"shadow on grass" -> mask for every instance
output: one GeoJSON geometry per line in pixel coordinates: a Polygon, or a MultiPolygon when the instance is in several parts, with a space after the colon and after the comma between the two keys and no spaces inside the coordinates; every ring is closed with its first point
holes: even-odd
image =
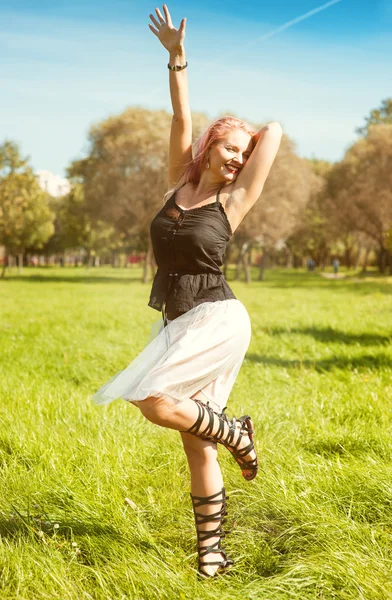
{"type": "Polygon", "coordinates": [[[366,282],[343,280],[334,281],[332,280],[322,280],[321,279],[311,282],[298,280],[298,281],[283,282],[275,280],[266,282],[266,287],[273,289],[294,289],[325,290],[334,293],[355,293],[359,295],[368,295],[378,293],[388,295],[392,294],[392,284],[382,283],[377,281],[373,282],[366,282]]]}
{"type": "Polygon", "coordinates": [[[6,282],[16,282],[31,283],[61,283],[84,284],[102,284],[106,283],[111,284],[115,284],[122,283],[120,284],[142,283],[140,276],[128,277],[104,276],[82,275],[77,274],[75,275],[65,275],[47,275],[10,276],[1,281],[6,282]]]}
{"type": "Polygon", "coordinates": [[[286,514],[283,512],[275,513],[272,509],[267,511],[261,510],[258,515],[258,519],[254,526],[255,531],[259,534],[259,543],[253,549],[251,561],[254,565],[255,570],[260,577],[272,577],[284,572],[290,564],[293,554],[306,552],[309,547],[313,547],[319,543],[317,533],[312,525],[294,515],[286,514]]]}
{"type": "Polygon", "coordinates": [[[55,532],[65,537],[70,537],[74,535],[81,536],[108,536],[119,539],[123,537],[112,525],[105,526],[95,523],[85,523],[76,521],[63,522],[65,521],[58,520],[59,528],[54,530],[53,524],[48,525],[46,522],[32,517],[19,514],[13,518],[0,518],[0,536],[4,538],[12,538],[34,534],[39,537],[38,532],[41,531],[50,536],[53,536],[55,532]]]}
{"type": "MultiPolygon", "coordinates": [[[[387,282],[385,278],[376,274],[366,274],[364,280],[359,273],[350,272],[344,279],[328,279],[321,277],[319,273],[309,273],[304,271],[284,270],[279,269],[267,270],[263,281],[258,281],[258,269],[252,268],[252,282],[244,286],[254,289],[256,287],[261,290],[268,288],[288,289],[293,288],[302,289],[306,288],[310,290],[315,289],[344,292],[356,292],[360,294],[368,294],[378,292],[384,294],[392,294],[392,284],[387,282]]],[[[55,283],[114,284],[142,283],[142,269],[115,268],[112,272],[110,267],[100,267],[88,270],[81,268],[74,269],[70,267],[63,268],[48,268],[42,268],[37,272],[31,268],[25,268],[24,273],[21,275],[16,272],[8,273],[0,283],[4,282],[55,283]]],[[[237,283],[235,269],[229,267],[227,274],[227,280],[231,283],[237,283]]]]}
{"type": "Polygon", "coordinates": [[[59,520],[55,523],[45,522],[40,518],[24,515],[13,507],[17,515],[12,518],[0,518],[0,538],[17,543],[34,540],[57,549],[63,548],[66,552],[73,552],[76,545],[83,544],[83,538],[104,538],[97,542],[101,544],[99,556],[92,557],[88,549],[78,549],[78,562],[87,565],[96,565],[98,559],[103,565],[112,561],[112,554],[116,547],[122,548],[130,545],[141,554],[147,554],[154,552],[159,556],[159,548],[147,540],[140,539],[137,533],[130,535],[120,532],[110,525],[104,525],[92,522],[68,521],[59,520]]]}
{"type": "MultiPolygon", "coordinates": [[[[386,276],[373,275],[370,280],[369,273],[363,277],[358,273],[348,273],[344,279],[323,278],[319,273],[309,273],[298,271],[276,269],[278,270],[267,270],[263,282],[258,281],[257,276],[254,274],[252,282],[248,284],[253,290],[256,286],[262,289],[266,288],[277,289],[307,289],[312,290],[316,289],[334,292],[353,292],[363,295],[372,294],[376,292],[384,294],[392,294],[392,284],[386,281],[386,276]]],[[[228,275],[229,282],[234,281],[235,277],[234,271],[230,269],[228,275]]]]}
{"type": "Polygon", "coordinates": [[[376,356],[367,355],[355,358],[337,357],[329,359],[315,360],[302,360],[296,359],[292,360],[282,359],[254,354],[246,354],[246,359],[252,362],[269,366],[291,369],[312,369],[319,372],[331,371],[335,369],[346,370],[351,370],[360,368],[364,368],[372,370],[383,369],[392,369],[392,362],[390,357],[384,354],[379,354],[376,356]]]}
{"type": "Polygon", "coordinates": [[[326,458],[332,458],[337,456],[349,458],[353,456],[359,458],[369,454],[376,455],[379,459],[389,461],[390,457],[390,449],[384,445],[379,440],[372,438],[356,438],[347,436],[342,438],[330,437],[310,441],[306,443],[302,444],[303,449],[313,454],[326,458]]]}
{"type": "Polygon", "coordinates": [[[309,335],[318,341],[331,343],[330,342],[350,345],[371,346],[378,345],[385,345],[390,344],[392,336],[388,336],[379,334],[366,333],[356,334],[340,331],[330,327],[300,327],[288,328],[272,327],[267,329],[267,333],[271,335],[278,335],[287,333],[292,334],[309,335]]]}

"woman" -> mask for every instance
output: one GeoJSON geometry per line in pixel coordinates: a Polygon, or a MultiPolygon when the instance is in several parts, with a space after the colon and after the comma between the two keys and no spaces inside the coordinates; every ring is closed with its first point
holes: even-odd
{"type": "Polygon", "coordinates": [[[163,5],[164,17],[158,8],[155,16],[151,14],[150,29],[169,52],[169,72],[173,119],[171,127],[168,176],[168,191],[165,204],[152,221],[151,234],[158,270],[153,283],[149,305],[163,312],[164,322],[157,336],[130,365],[101,388],[94,397],[97,403],[106,403],[120,396],[138,406],[145,417],[153,423],[180,431],[191,474],[191,493],[197,530],[200,575],[211,578],[233,564],[221,545],[223,519],[226,514],[226,500],[221,471],[217,459],[217,443],[224,445],[233,455],[247,480],[253,479],[257,472],[257,459],[253,442],[253,425],[249,415],[231,421],[222,413],[250,341],[249,317],[243,305],[236,298],[221,273],[222,260],[227,242],[260,195],[279,146],[282,133],[280,125],[273,122],[255,133],[249,125],[233,117],[224,117],[214,122],[200,139],[195,157],[192,159],[192,127],[188,96],[184,43],[186,20],[182,20],[179,29],[174,28],[167,6],[163,5]]]}

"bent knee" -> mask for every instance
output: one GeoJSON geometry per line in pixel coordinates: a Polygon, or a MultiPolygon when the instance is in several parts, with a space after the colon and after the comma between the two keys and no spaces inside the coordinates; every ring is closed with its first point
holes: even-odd
{"type": "Polygon", "coordinates": [[[206,462],[217,459],[217,445],[211,441],[205,440],[187,433],[181,433],[184,450],[188,460],[191,463],[195,462],[199,463],[204,461],[206,462]]]}
{"type": "Polygon", "coordinates": [[[139,408],[142,412],[143,416],[153,423],[158,425],[166,421],[176,405],[170,403],[165,399],[153,397],[151,396],[137,403],[139,408]]]}

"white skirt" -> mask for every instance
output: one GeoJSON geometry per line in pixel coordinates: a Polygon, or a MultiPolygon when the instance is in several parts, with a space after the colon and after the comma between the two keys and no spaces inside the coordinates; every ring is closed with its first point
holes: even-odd
{"type": "Polygon", "coordinates": [[[129,401],[141,401],[151,396],[178,402],[191,398],[197,398],[204,402],[208,401],[215,410],[221,411],[225,406],[250,342],[251,332],[249,316],[244,306],[238,299],[202,303],[172,321],[164,328],[162,322],[144,349],[126,368],[115,375],[94,394],[93,402],[97,404],[107,404],[119,397],[129,401]]]}

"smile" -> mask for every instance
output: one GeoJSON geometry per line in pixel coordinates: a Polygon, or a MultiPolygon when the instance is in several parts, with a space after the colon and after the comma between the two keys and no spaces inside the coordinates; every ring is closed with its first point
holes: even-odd
{"type": "Polygon", "coordinates": [[[238,167],[236,167],[232,165],[226,165],[228,164],[224,165],[226,170],[230,173],[232,174],[236,174],[239,170],[238,167]]]}

